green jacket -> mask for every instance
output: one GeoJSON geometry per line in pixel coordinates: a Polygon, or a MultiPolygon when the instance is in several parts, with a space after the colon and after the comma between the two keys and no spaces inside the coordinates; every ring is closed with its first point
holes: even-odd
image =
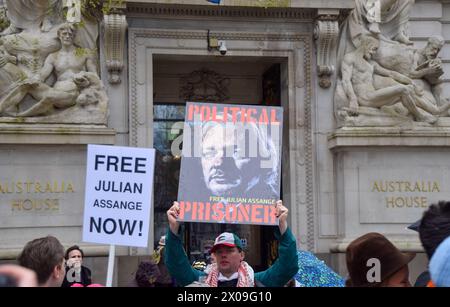
{"type": "MultiPolygon", "coordinates": [[[[286,231],[281,237],[281,235],[278,227],[276,227],[275,236],[279,242],[279,257],[271,267],[264,271],[255,273],[254,279],[258,281],[267,287],[282,287],[296,274],[299,269],[298,265],[296,243],[295,238],[289,228],[286,231]]],[[[169,228],[166,236],[165,255],[165,263],[171,275],[176,281],[178,285],[185,286],[199,280],[200,276],[206,273],[192,268],[183,247],[180,236],[172,233],[169,228]]]]}

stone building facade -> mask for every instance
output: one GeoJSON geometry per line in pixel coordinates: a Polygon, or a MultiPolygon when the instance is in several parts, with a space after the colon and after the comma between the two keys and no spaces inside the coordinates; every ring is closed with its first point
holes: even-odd
{"type": "MultiPolygon", "coordinates": [[[[244,104],[267,104],[283,106],[285,122],[282,153],[282,199],[290,211],[289,222],[301,248],[314,252],[345,277],[345,249],[349,242],[363,233],[375,231],[385,234],[403,251],[422,252],[417,234],[405,228],[417,220],[429,204],[450,197],[448,170],[450,166],[446,98],[450,96],[448,33],[450,4],[440,0],[381,1],[390,7],[387,13],[373,15],[363,0],[279,1],[251,0],[222,0],[218,6],[205,0],[169,1],[136,0],[115,2],[102,16],[78,16],[86,26],[77,32],[74,42],[83,61],[80,67],[58,68],[58,63],[53,63],[53,75],[43,80],[51,88],[61,90],[56,99],[47,88],[22,82],[46,65],[49,55],[71,47],[60,43],[55,28],[66,21],[67,15],[33,16],[38,28],[17,23],[16,29],[4,28],[0,54],[9,54],[0,70],[1,85],[0,121],[0,260],[7,261],[15,258],[25,243],[34,238],[52,233],[66,246],[80,244],[89,258],[85,260],[99,283],[106,277],[108,247],[81,242],[87,143],[156,148],[157,153],[151,233],[148,249],[116,247],[115,285],[126,285],[139,260],[150,254],[167,226],[165,211],[176,198],[180,161],[171,151],[171,142],[181,132],[172,130],[173,124],[184,120],[184,103],[189,100],[244,104]],[[391,77],[381,80],[381,86],[367,87],[367,79],[379,76],[358,76],[354,65],[367,63],[358,55],[365,50],[364,34],[378,37],[378,50],[373,59],[394,71],[405,75],[407,53],[418,67],[425,64],[416,59],[430,37],[437,34],[444,36],[434,76],[417,77],[424,85],[401,90],[406,85],[391,77]],[[65,81],[66,69],[78,77],[76,94],[65,81]],[[391,101],[380,103],[377,90],[392,87],[391,101]],[[347,80],[355,91],[356,99],[352,101],[347,80]],[[410,93],[411,101],[402,93],[416,89],[419,94],[410,93]],[[88,69],[91,58],[98,70],[88,69]],[[14,48],[22,41],[25,48],[14,48]]],[[[238,232],[247,244],[250,263],[262,269],[270,263],[274,240],[267,229],[257,226],[193,225],[186,227],[186,246],[193,260],[200,256],[212,238],[211,234],[227,229],[238,232]]],[[[425,268],[427,259],[421,253],[413,262],[412,279],[425,268]]]]}

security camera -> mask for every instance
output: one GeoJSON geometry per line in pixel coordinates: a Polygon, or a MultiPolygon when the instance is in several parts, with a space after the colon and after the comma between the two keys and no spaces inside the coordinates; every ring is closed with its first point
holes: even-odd
{"type": "Polygon", "coordinates": [[[225,55],[227,53],[227,49],[226,46],[225,41],[219,41],[219,50],[221,54],[221,55],[225,55]]]}

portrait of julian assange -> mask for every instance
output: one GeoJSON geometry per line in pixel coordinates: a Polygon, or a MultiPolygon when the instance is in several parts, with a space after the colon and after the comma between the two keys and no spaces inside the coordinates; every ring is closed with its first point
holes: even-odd
{"type": "Polygon", "coordinates": [[[237,203],[251,199],[264,199],[268,202],[279,200],[280,188],[280,183],[282,120],[282,109],[278,107],[193,103],[187,103],[186,118],[183,135],[183,152],[178,199],[179,201],[237,203]]]}

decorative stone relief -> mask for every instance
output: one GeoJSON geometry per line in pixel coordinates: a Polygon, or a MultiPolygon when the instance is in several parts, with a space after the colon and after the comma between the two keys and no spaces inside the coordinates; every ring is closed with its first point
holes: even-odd
{"type": "Polygon", "coordinates": [[[357,39],[360,35],[369,34],[380,37],[380,39],[392,40],[404,44],[412,44],[408,36],[409,12],[415,0],[356,0],[355,3],[356,7],[349,17],[348,21],[349,23],[350,36],[352,40],[357,39]]]}
{"type": "Polygon", "coordinates": [[[450,106],[449,98],[442,96],[442,83],[443,67],[438,55],[444,44],[443,38],[439,36],[429,38],[427,45],[420,49],[413,47],[406,32],[409,10],[414,1],[374,0],[359,0],[356,7],[343,25],[339,51],[341,64],[335,92],[335,108],[339,126],[395,126],[402,125],[425,126],[450,126],[449,110],[450,106]]]}
{"type": "Polygon", "coordinates": [[[2,35],[6,35],[18,33],[23,30],[35,29],[39,29],[43,32],[49,32],[52,27],[53,27],[54,23],[60,21],[62,17],[61,1],[55,0],[4,0],[8,13],[10,24],[8,28],[2,32],[2,35]]]}
{"type": "Polygon", "coordinates": [[[65,23],[63,17],[63,1],[35,0],[37,1],[5,1],[11,25],[0,34],[0,122],[50,123],[105,124],[107,112],[107,96],[102,83],[97,74],[97,53],[89,48],[96,45],[92,43],[97,40],[98,32],[98,26],[95,20],[83,17],[82,23],[78,24],[65,23]]]}
{"type": "Polygon", "coordinates": [[[6,15],[6,8],[2,0],[0,0],[0,32],[4,31],[10,24],[10,22],[6,15]]]}
{"type": "Polygon", "coordinates": [[[267,10],[257,10],[243,6],[221,6],[219,11],[208,6],[192,6],[188,5],[168,6],[161,5],[151,6],[143,4],[143,3],[127,1],[127,12],[134,16],[175,16],[179,17],[188,16],[195,16],[199,17],[206,16],[222,18],[275,18],[292,19],[312,22],[316,14],[316,9],[312,8],[308,9],[294,10],[290,8],[284,8],[280,7],[267,10]]]}
{"type": "Polygon", "coordinates": [[[65,5],[67,8],[67,14],[66,18],[68,22],[73,23],[77,23],[81,22],[81,0],[67,0],[65,1],[65,5]]]}
{"type": "Polygon", "coordinates": [[[339,33],[338,14],[334,15],[329,14],[327,15],[320,15],[316,21],[314,33],[314,37],[316,41],[317,51],[317,69],[319,80],[319,85],[323,88],[329,88],[331,85],[331,77],[335,71],[335,57],[333,56],[336,52],[337,42],[339,33]]]}
{"type": "Polygon", "coordinates": [[[120,75],[124,65],[123,61],[125,45],[125,39],[127,27],[126,16],[121,14],[115,13],[115,14],[104,15],[105,46],[106,66],[110,75],[109,76],[109,82],[112,84],[117,84],[121,82],[120,75]]]}
{"type": "Polygon", "coordinates": [[[220,102],[229,99],[228,92],[229,79],[213,71],[206,69],[200,69],[202,70],[195,71],[181,79],[181,83],[180,94],[183,99],[187,101],[197,101],[220,102]]]}

